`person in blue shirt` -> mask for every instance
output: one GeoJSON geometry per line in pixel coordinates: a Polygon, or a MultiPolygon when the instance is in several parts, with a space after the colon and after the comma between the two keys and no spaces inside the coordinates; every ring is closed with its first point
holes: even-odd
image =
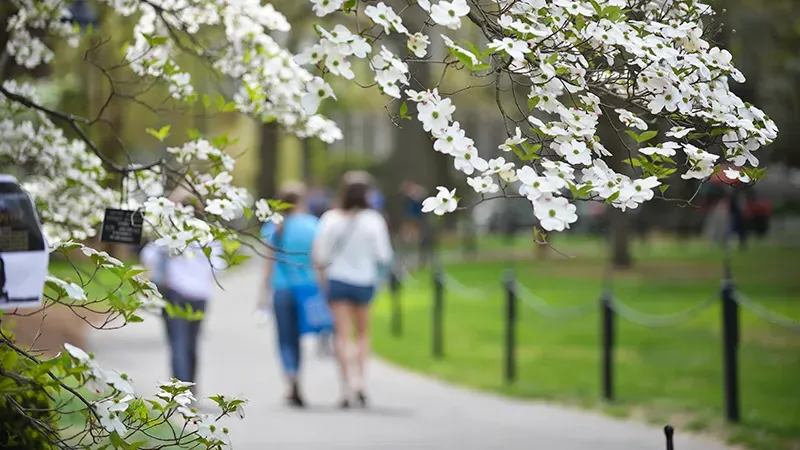
{"type": "Polygon", "coordinates": [[[306,211],[304,200],[305,190],[302,184],[296,183],[285,186],[277,198],[294,206],[284,212],[284,221],[279,225],[269,222],[262,227],[261,234],[262,239],[271,248],[266,263],[264,304],[271,303],[274,311],[280,356],[288,387],[287,402],[292,406],[303,407],[304,403],[299,386],[299,374],[301,355],[299,324],[296,301],[293,297],[292,288],[317,283],[316,273],[311,260],[311,252],[318,225],[318,219],[306,211]]]}

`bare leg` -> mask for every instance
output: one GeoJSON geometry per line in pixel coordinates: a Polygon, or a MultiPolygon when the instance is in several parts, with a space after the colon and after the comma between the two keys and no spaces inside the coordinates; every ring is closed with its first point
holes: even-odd
{"type": "Polygon", "coordinates": [[[350,389],[348,363],[348,345],[352,331],[351,330],[351,313],[352,307],[349,301],[338,300],[330,303],[335,323],[335,355],[339,365],[341,381],[342,397],[343,401],[350,398],[350,389]]]}
{"type": "Polygon", "coordinates": [[[370,309],[368,304],[364,305],[355,306],[354,311],[355,324],[357,340],[357,375],[356,390],[362,393],[365,389],[366,364],[370,353],[369,314],[370,309]]]}

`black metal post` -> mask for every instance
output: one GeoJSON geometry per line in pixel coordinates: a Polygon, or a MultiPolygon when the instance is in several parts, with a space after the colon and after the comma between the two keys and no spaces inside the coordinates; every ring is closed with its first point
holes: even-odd
{"type": "Polygon", "coordinates": [[[614,397],[613,384],[613,362],[614,332],[614,313],[611,303],[612,302],[610,289],[606,287],[601,298],[602,342],[602,380],[603,398],[608,401],[612,401],[614,397]]]}
{"type": "Polygon", "coordinates": [[[740,419],[739,388],[738,383],[738,355],[739,333],[739,309],[734,297],[734,286],[730,276],[723,280],[722,291],[723,350],[723,365],[724,387],[726,418],[729,422],[738,423],[740,419]]]}
{"type": "Polygon", "coordinates": [[[432,349],[434,358],[443,358],[443,322],[444,292],[444,284],[441,269],[437,263],[434,269],[434,296],[432,320],[432,349]]]}
{"type": "Polygon", "coordinates": [[[674,434],[674,429],[671,425],[667,425],[664,427],[664,431],[666,438],[666,450],[674,450],[673,438],[674,434]]]}
{"type": "Polygon", "coordinates": [[[400,294],[401,284],[395,268],[390,273],[390,287],[392,299],[392,319],[391,324],[392,334],[396,337],[400,337],[402,334],[402,312],[400,298],[400,294]]]}
{"type": "Polygon", "coordinates": [[[509,384],[514,383],[516,379],[516,333],[517,313],[516,282],[513,270],[508,270],[505,278],[504,287],[506,294],[506,311],[505,320],[506,324],[505,349],[505,381],[509,384]]]}

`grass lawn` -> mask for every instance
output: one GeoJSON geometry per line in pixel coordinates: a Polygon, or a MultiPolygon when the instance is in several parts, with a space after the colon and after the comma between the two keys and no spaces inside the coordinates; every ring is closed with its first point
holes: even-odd
{"type": "MultiPolygon", "coordinates": [[[[633,417],[662,425],[669,422],[684,430],[702,430],[725,436],[729,441],[760,449],[800,449],[800,333],[774,325],[745,310],[741,314],[740,376],[742,425],[730,427],[723,425],[722,356],[719,303],[675,327],[649,328],[618,319],[615,375],[616,401],[610,404],[600,402],[600,316],[595,312],[573,319],[548,318],[522,305],[518,328],[518,380],[511,387],[502,383],[504,302],[500,284],[508,263],[497,258],[497,243],[482,246],[496,256],[479,262],[448,264],[445,271],[464,285],[487,290],[485,298],[477,300],[459,297],[453,288],[445,294],[445,358],[439,361],[431,358],[431,299],[430,273],[418,272],[415,283],[407,283],[402,294],[404,335],[398,339],[390,335],[391,304],[386,293],[375,305],[374,344],[376,352],[389,361],[457,383],[518,397],[537,398],[601,409],[610,414],[633,417]]],[[[635,247],[636,268],[614,276],[614,297],[639,310],[651,314],[667,314],[682,311],[719,293],[722,252],[701,242],[656,241],[635,247]]],[[[552,254],[546,259],[514,262],[519,282],[553,305],[576,305],[599,298],[603,284],[604,246],[595,240],[559,238],[554,245],[572,259],[552,254]]],[[[765,307],[800,321],[800,252],[790,247],[755,246],[743,252],[735,251],[734,274],[738,289],[765,307]]]]}

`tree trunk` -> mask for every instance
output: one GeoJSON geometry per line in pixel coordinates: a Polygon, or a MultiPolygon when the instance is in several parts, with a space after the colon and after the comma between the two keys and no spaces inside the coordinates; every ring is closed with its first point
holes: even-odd
{"type": "Polygon", "coordinates": [[[261,124],[260,163],[260,169],[258,175],[257,191],[260,198],[274,198],[277,193],[277,175],[279,158],[278,157],[278,126],[276,121],[268,123],[261,124]]]}
{"type": "Polygon", "coordinates": [[[633,261],[630,248],[631,237],[630,228],[630,215],[613,207],[609,212],[609,223],[610,227],[609,234],[611,250],[611,263],[615,269],[627,269],[633,266],[633,261]]]}
{"type": "MultiPolygon", "coordinates": [[[[627,269],[633,266],[633,260],[630,247],[631,225],[630,214],[611,207],[606,212],[608,219],[608,236],[611,253],[611,263],[614,269],[627,269]]],[[[627,139],[624,135],[618,136],[614,128],[623,129],[624,127],[616,117],[610,117],[604,114],[600,116],[597,133],[604,145],[613,155],[608,162],[610,168],[619,173],[630,174],[630,166],[624,163],[628,155],[628,151],[619,139],[627,139]]],[[[614,104],[615,99],[605,98],[603,103],[614,104]]]]}

